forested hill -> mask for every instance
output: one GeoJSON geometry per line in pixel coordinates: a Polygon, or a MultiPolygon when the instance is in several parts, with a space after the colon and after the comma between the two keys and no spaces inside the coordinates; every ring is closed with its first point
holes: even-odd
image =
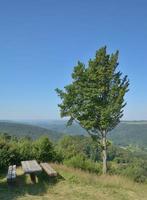
{"type": "MultiPolygon", "coordinates": [[[[110,140],[112,140],[115,144],[119,145],[123,145],[123,146],[132,144],[133,145],[137,145],[145,147],[147,147],[147,121],[122,121],[110,134],[110,140]]],[[[87,134],[79,125],[75,124],[69,127],[66,127],[66,121],[35,121],[31,123],[37,124],[40,126],[47,128],[54,131],[59,132],[75,135],[79,135],[83,134],[83,135],[87,134]]]]}
{"type": "MultiPolygon", "coordinates": [[[[87,134],[79,125],[75,124],[69,127],[66,127],[66,121],[35,121],[19,123],[9,122],[0,121],[0,133],[7,133],[11,135],[15,135],[20,137],[23,136],[29,136],[33,138],[36,138],[43,135],[48,135],[51,140],[56,140],[60,139],[63,135],[63,134],[78,135],[85,135],[87,134]]],[[[126,122],[121,122],[109,135],[110,140],[112,140],[114,144],[120,145],[123,146],[134,145],[138,145],[143,147],[147,147],[147,121],[124,121],[126,122]]]]}
{"type": "Polygon", "coordinates": [[[110,134],[110,138],[115,144],[124,146],[126,145],[130,145],[130,144],[134,145],[138,145],[147,148],[147,122],[145,121],[136,122],[138,121],[133,122],[133,121],[131,122],[121,122],[110,134]]]}
{"type": "Polygon", "coordinates": [[[62,135],[57,132],[44,128],[38,126],[25,124],[13,122],[8,122],[0,121],[0,133],[6,133],[13,136],[13,135],[19,137],[21,137],[28,136],[34,139],[35,139],[41,136],[45,135],[50,136],[48,137],[52,140],[56,140],[59,139],[62,135]]]}

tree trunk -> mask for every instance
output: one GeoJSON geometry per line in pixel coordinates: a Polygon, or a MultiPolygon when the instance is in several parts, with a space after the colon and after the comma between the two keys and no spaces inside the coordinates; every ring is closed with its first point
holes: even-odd
{"type": "Polygon", "coordinates": [[[107,150],[106,137],[106,132],[104,131],[102,135],[102,143],[103,149],[102,153],[103,161],[103,174],[106,174],[107,172],[107,150]]]}

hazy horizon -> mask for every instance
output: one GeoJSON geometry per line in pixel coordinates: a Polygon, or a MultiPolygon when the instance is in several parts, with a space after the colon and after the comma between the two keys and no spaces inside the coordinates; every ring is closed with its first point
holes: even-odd
{"type": "MultiPolygon", "coordinates": [[[[0,122],[3,121],[18,122],[29,122],[33,121],[31,122],[36,121],[36,122],[39,121],[42,122],[40,121],[44,122],[42,121],[46,122],[50,122],[53,121],[51,122],[56,121],[69,121],[67,119],[61,118],[59,119],[0,119],[0,122]]],[[[124,121],[128,122],[131,121],[129,122],[135,121],[133,122],[137,121],[135,122],[140,121],[144,122],[145,121],[146,123],[147,119],[140,119],[136,120],[132,119],[123,119],[119,121],[122,122],[126,122],[124,121]]]]}

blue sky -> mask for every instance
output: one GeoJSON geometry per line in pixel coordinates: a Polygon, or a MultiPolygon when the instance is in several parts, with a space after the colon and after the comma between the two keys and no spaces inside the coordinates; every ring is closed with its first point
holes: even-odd
{"type": "Polygon", "coordinates": [[[129,76],[130,82],[130,90],[126,97],[127,105],[125,110],[123,119],[130,120],[147,119],[147,60],[147,1],[145,0],[90,0],[64,0],[60,1],[54,0],[27,0],[23,1],[17,0],[1,0],[0,3],[0,94],[0,119],[59,119],[60,117],[57,105],[60,101],[54,90],[57,87],[62,88],[71,81],[70,75],[78,60],[87,63],[87,61],[95,55],[95,51],[102,46],[107,45],[109,54],[118,49],[120,51],[119,66],[121,71],[129,76]]]}

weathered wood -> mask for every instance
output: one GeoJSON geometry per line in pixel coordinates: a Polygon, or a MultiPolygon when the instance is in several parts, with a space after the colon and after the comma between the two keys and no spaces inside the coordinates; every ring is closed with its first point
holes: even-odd
{"type": "Polygon", "coordinates": [[[11,165],[10,167],[9,165],[7,177],[7,182],[13,182],[15,180],[16,176],[16,165],[11,165]]]}
{"type": "Polygon", "coordinates": [[[30,161],[23,161],[21,162],[24,173],[28,174],[40,172],[42,171],[42,169],[39,164],[38,164],[36,160],[32,160],[30,161]]]}
{"type": "Polygon", "coordinates": [[[21,164],[22,164],[22,168],[25,174],[30,174],[31,181],[34,183],[36,183],[36,174],[42,171],[42,169],[39,164],[38,164],[36,160],[32,160],[28,161],[22,161],[21,164]]]}
{"type": "Polygon", "coordinates": [[[36,183],[36,175],[33,173],[31,173],[30,176],[32,182],[35,183],[36,183]]]}
{"type": "Polygon", "coordinates": [[[40,163],[40,165],[45,172],[50,176],[57,176],[57,172],[47,163],[40,163]]]}

